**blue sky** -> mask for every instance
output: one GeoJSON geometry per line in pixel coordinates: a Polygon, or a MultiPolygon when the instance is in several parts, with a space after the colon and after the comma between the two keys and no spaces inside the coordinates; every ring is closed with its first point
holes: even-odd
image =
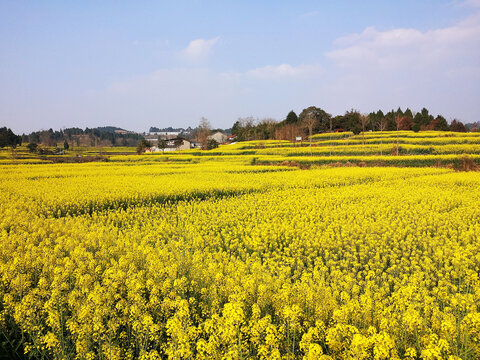
{"type": "Polygon", "coordinates": [[[0,126],[7,126],[18,132],[52,128],[114,125],[137,131],[147,131],[150,126],[196,126],[203,115],[216,127],[230,127],[238,117],[273,118],[281,121],[291,109],[300,112],[306,106],[316,105],[333,114],[339,114],[353,108],[365,112],[409,107],[418,112],[425,105],[432,113],[471,122],[480,120],[480,0],[356,1],[98,1],[0,1],[0,126]]]}

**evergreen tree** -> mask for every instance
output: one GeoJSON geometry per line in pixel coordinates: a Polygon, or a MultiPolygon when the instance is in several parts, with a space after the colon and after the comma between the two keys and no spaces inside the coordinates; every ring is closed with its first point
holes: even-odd
{"type": "Polygon", "coordinates": [[[17,145],[21,145],[22,141],[22,137],[13,133],[13,131],[9,128],[3,127],[1,128],[0,129],[0,148],[7,147],[17,148],[16,147],[17,145]]]}
{"type": "Polygon", "coordinates": [[[287,115],[286,120],[285,118],[285,123],[288,124],[294,124],[298,123],[299,119],[295,112],[292,109],[287,115]]]}
{"type": "Polygon", "coordinates": [[[467,132],[467,130],[464,124],[458,120],[456,119],[454,119],[450,125],[450,130],[456,132],[467,132]]]}

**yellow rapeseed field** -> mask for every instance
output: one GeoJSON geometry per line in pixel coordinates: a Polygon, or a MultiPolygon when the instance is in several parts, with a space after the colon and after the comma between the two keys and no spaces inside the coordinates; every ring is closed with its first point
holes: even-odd
{"type": "Polygon", "coordinates": [[[203,157],[188,155],[175,155],[179,161],[155,161],[159,156],[112,157],[111,162],[76,164],[0,164],[0,339],[12,357],[32,356],[37,359],[372,359],[478,360],[480,356],[480,172],[457,172],[446,168],[346,167],[301,169],[281,166],[255,166],[250,156],[203,157]]]}

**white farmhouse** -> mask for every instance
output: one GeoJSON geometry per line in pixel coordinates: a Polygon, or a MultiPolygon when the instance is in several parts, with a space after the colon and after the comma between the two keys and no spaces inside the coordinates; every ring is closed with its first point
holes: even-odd
{"type": "Polygon", "coordinates": [[[228,136],[222,132],[219,131],[209,136],[208,137],[209,140],[213,139],[214,140],[219,144],[222,144],[226,142],[228,138],[228,136]]]}
{"type": "Polygon", "coordinates": [[[146,152],[167,152],[179,150],[186,150],[191,148],[191,143],[189,140],[182,138],[178,137],[173,139],[167,140],[165,148],[161,148],[157,146],[152,146],[149,150],[148,148],[146,152]]]}
{"type": "Polygon", "coordinates": [[[175,148],[175,150],[186,150],[191,148],[191,142],[185,138],[177,137],[178,138],[170,139],[167,142],[167,147],[170,148],[175,148]]]}

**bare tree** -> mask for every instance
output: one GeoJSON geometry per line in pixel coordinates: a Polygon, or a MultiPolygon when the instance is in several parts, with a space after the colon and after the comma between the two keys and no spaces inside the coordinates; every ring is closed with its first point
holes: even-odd
{"type": "Polygon", "coordinates": [[[211,130],[211,126],[209,121],[206,118],[202,117],[200,121],[199,125],[196,131],[196,137],[199,142],[204,150],[207,149],[208,143],[208,138],[210,134],[211,130]]]}
{"type": "Polygon", "coordinates": [[[365,144],[365,129],[367,124],[368,126],[369,122],[369,116],[367,114],[363,114],[359,116],[360,118],[361,123],[362,127],[363,143],[364,146],[365,144]]]}
{"type": "Polygon", "coordinates": [[[308,129],[309,135],[309,141],[310,153],[311,157],[313,155],[312,150],[312,138],[313,128],[315,125],[317,121],[316,117],[309,113],[303,120],[302,122],[304,127],[308,129]]]}
{"type": "Polygon", "coordinates": [[[381,142],[380,147],[382,157],[383,155],[383,132],[386,128],[386,120],[383,116],[380,120],[379,126],[381,134],[381,142]]]}
{"type": "Polygon", "coordinates": [[[397,127],[396,136],[396,154],[398,157],[399,153],[399,136],[398,134],[402,118],[402,117],[398,115],[395,117],[396,129],[397,127]]]}
{"type": "Polygon", "coordinates": [[[295,142],[295,138],[300,135],[303,130],[301,129],[299,124],[287,124],[277,128],[275,131],[275,138],[278,140],[287,140],[293,143],[295,142]]]}
{"type": "Polygon", "coordinates": [[[237,122],[234,124],[235,130],[232,127],[232,131],[236,135],[240,141],[247,140],[245,141],[253,140],[255,137],[255,120],[251,115],[250,117],[240,118],[238,118],[237,122]]]}
{"type": "Polygon", "coordinates": [[[368,115],[366,114],[361,114],[359,116],[362,127],[362,135],[363,141],[362,139],[364,151],[364,155],[366,155],[365,138],[365,131],[366,127],[370,120],[368,115]]]}
{"type": "Polygon", "coordinates": [[[260,120],[256,126],[258,130],[257,139],[259,139],[264,140],[273,138],[275,135],[275,131],[277,123],[278,122],[274,119],[270,118],[265,118],[261,120],[260,120]]]}

